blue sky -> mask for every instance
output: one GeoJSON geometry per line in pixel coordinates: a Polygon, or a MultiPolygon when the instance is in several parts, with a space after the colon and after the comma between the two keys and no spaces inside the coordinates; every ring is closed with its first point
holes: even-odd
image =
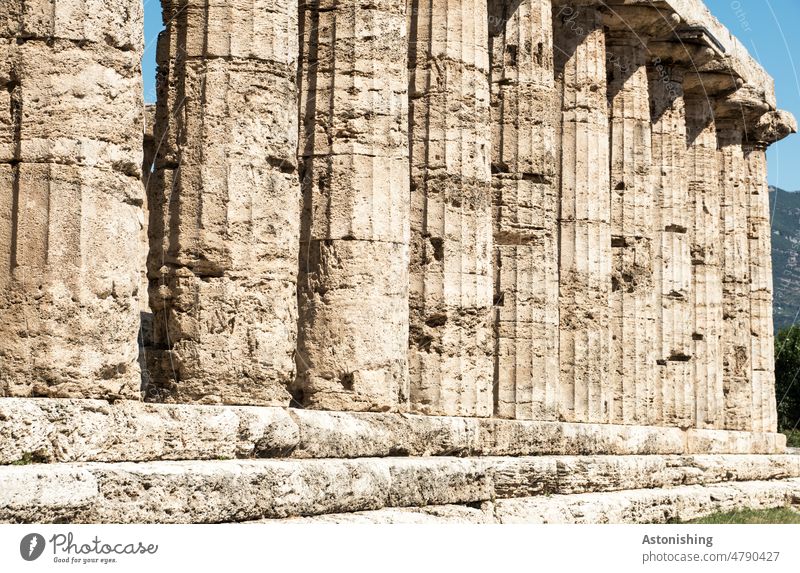
{"type": "MultiPolygon", "coordinates": [[[[775,78],[776,94],[779,107],[791,112],[800,119],[800,37],[795,29],[800,23],[800,0],[705,0],[708,7],[723,24],[742,41],[756,60],[775,78]]],[[[769,153],[769,183],[791,191],[800,189],[800,135],[794,135],[770,147],[769,153]]]]}
{"type": "MultiPolygon", "coordinates": [[[[748,48],[752,54],[775,79],[779,107],[791,111],[800,119],[800,36],[795,29],[800,21],[800,0],[705,0],[708,7],[748,48]]],[[[769,175],[770,183],[788,190],[800,190],[800,135],[795,135],[771,147],[769,153],[769,175]]],[[[160,0],[143,0],[145,11],[145,34],[146,46],[144,60],[145,99],[149,102],[155,101],[154,79],[155,75],[155,51],[158,32],[162,29],[160,0]]]]}

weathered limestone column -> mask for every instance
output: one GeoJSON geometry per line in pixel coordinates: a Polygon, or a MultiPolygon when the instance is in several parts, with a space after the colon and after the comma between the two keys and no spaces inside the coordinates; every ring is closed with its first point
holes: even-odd
{"type": "Polygon", "coordinates": [[[652,148],[654,185],[653,222],[654,279],[656,298],[656,356],[654,424],[685,427],[693,425],[696,399],[692,358],[692,332],[693,310],[691,303],[692,283],[691,235],[690,231],[691,207],[686,169],[687,137],[683,82],[683,72],[676,66],[663,64],[658,59],[649,69],[652,122],[652,148]]]}
{"type": "Polygon", "coordinates": [[[410,370],[412,409],[426,414],[476,416],[491,416],[493,408],[491,311],[492,307],[492,218],[490,161],[491,145],[487,11],[487,0],[409,0],[409,39],[411,175],[410,370]]]}
{"type": "Polygon", "coordinates": [[[722,331],[722,296],[720,210],[721,202],[717,161],[717,132],[710,100],[701,89],[700,93],[687,93],[685,98],[687,131],[686,171],[690,205],[689,218],[689,233],[691,238],[692,282],[690,302],[693,309],[692,342],[692,360],[696,407],[696,427],[722,429],[724,410],[721,337],[722,331]]]}
{"type": "Polygon", "coordinates": [[[717,121],[719,153],[719,172],[722,204],[721,209],[723,308],[723,326],[721,348],[723,362],[723,383],[725,399],[725,428],[733,430],[752,430],[752,411],[753,389],[751,382],[750,297],[750,262],[748,234],[748,197],[747,166],[745,162],[743,147],[744,129],[741,118],[717,121]]]}
{"type": "Polygon", "coordinates": [[[610,350],[609,303],[611,280],[611,258],[608,133],[608,108],[606,98],[606,62],[605,39],[600,14],[593,8],[556,3],[554,10],[555,75],[561,106],[561,121],[557,143],[560,150],[560,204],[559,227],[560,264],[559,281],[560,341],[560,416],[562,420],[584,422],[606,422],[610,420],[613,399],[609,367],[610,350]]]}
{"type": "Polygon", "coordinates": [[[556,181],[555,134],[557,115],[553,69],[552,0],[524,0],[520,2],[498,2],[500,10],[490,14],[490,34],[492,20],[503,23],[490,38],[492,65],[492,180],[494,207],[495,392],[496,396],[495,413],[500,417],[543,420],[556,419],[558,414],[558,273],[557,224],[558,210],[556,181]]]}
{"type": "Polygon", "coordinates": [[[747,142],[743,148],[747,172],[748,197],[747,226],[749,248],[751,365],[753,431],[777,432],[777,415],[775,389],[774,356],[774,338],[772,309],[773,297],[771,246],[771,232],[767,174],[766,151],[767,146],[797,131],[796,122],[792,116],[784,112],[768,112],[759,118],[755,125],[747,130],[747,142]]]}
{"type": "Polygon", "coordinates": [[[772,307],[772,292],[771,232],[766,157],[766,143],[753,140],[755,134],[748,133],[748,142],[744,144],[743,149],[746,170],[748,263],[750,280],[749,285],[749,302],[751,367],[752,431],[776,431],[777,419],[775,392],[774,361],[775,352],[772,307]]]}
{"type": "Polygon", "coordinates": [[[303,200],[298,297],[300,312],[295,399],[306,407],[342,410],[396,411],[408,408],[408,306],[409,190],[406,9],[405,0],[388,0],[367,5],[356,1],[310,0],[301,2],[302,67],[300,76],[302,129],[300,147],[303,200]]]}
{"type": "Polygon", "coordinates": [[[165,29],[158,47],[159,82],[155,139],[158,147],[155,181],[148,189],[150,214],[150,300],[154,313],[153,384],[147,398],[158,401],[269,405],[286,405],[290,401],[287,386],[293,379],[297,313],[295,293],[299,228],[298,183],[296,169],[297,127],[297,7],[295,1],[261,0],[235,6],[223,0],[163,0],[165,29]]]}
{"type": "Polygon", "coordinates": [[[88,5],[66,0],[39,1],[5,0],[0,4],[0,396],[16,396],[127,399],[140,399],[140,370],[137,360],[137,335],[139,328],[139,245],[144,191],[141,181],[143,115],[141,67],[143,17],[140,0],[126,0],[88,5]]]}
{"type": "Polygon", "coordinates": [[[651,173],[652,161],[650,105],[646,64],[646,48],[639,37],[629,32],[611,32],[607,35],[608,53],[608,97],[610,128],[611,175],[610,179],[612,267],[611,302],[611,383],[615,391],[610,420],[616,423],[641,424],[652,423],[655,397],[655,362],[656,297],[653,272],[654,196],[651,173]]]}

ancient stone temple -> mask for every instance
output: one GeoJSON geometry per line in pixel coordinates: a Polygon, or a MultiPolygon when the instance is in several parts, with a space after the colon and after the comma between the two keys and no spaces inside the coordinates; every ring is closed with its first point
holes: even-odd
{"type": "Polygon", "coordinates": [[[774,382],[770,223],[765,149],[797,129],[793,116],[777,110],[772,79],[698,0],[386,0],[372,4],[347,0],[161,0],[165,27],[158,42],[158,102],[145,107],[141,86],[142,13],[140,0],[3,0],[0,14],[0,522],[220,522],[289,519],[378,522],[664,522],[742,507],[780,507],[800,498],[800,456],[788,454],[777,424],[774,382]]]}

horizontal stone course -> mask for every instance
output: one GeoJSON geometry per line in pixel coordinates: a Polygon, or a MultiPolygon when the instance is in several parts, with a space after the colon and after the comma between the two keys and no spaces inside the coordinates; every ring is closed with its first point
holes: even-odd
{"type": "Polygon", "coordinates": [[[461,523],[485,524],[496,523],[560,523],[565,524],[588,523],[663,523],[696,519],[718,512],[750,508],[765,509],[784,506],[796,502],[800,493],[800,479],[771,482],[746,482],[706,486],[693,485],[673,488],[624,491],[608,494],[583,494],[509,500],[483,504],[478,508],[455,505],[432,506],[421,508],[388,508],[371,511],[285,519],[279,522],[292,524],[325,523],[379,524],[384,523],[422,524],[461,523]]]}
{"type": "MultiPolygon", "coordinates": [[[[629,491],[622,504],[611,501],[597,514],[587,513],[587,520],[624,521],[646,515],[649,519],[654,506],[674,506],[684,493],[688,495],[687,507],[705,507],[688,485],[727,482],[748,483],[785,480],[790,483],[800,477],[800,456],[699,456],[551,456],[508,458],[497,457],[379,458],[306,460],[231,460],[129,463],[85,463],[0,467],[0,522],[204,523],[235,522],[394,508],[418,508],[433,505],[468,505],[475,508],[486,502],[496,502],[499,517],[513,519],[565,520],[578,515],[574,500],[601,492],[629,491]],[[563,499],[551,506],[548,502],[552,495],[563,499]],[[521,497],[516,503],[503,501],[521,497]],[[671,487],[662,494],[654,491],[671,487]]],[[[729,500],[738,486],[733,483],[719,499],[729,500]]]]}
{"type": "Polygon", "coordinates": [[[112,404],[101,400],[8,398],[0,401],[0,466],[28,458],[41,462],[193,460],[270,457],[317,458],[343,458],[405,456],[489,456],[633,454],[681,454],[696,453],[763,454],[784,452],[785,437],[781,434],[700,430],[682,430],[678,428],[424,416],[387,413],[331,412],[264,407],[149,404],[125,401],[112,404]]]}

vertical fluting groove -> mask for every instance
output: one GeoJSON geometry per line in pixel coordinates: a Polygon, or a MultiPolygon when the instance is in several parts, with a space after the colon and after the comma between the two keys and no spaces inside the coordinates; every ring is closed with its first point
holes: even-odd
{"type": "Polygon", "coordinates": [[[654,419],[654,411],[656,298],[653,271],[654,220],[650,104],[646,60],[646,48],[637,37],[619,38],[613,36],[608,39],[608,97],[610,129],[610,156],[611,238],[613,265],[611,283],[612,332],[611,349],[611,380],[622,400],[617,403],[612,422],[628,424],[648,424],[654,419]]]}
{"type": "Polygon", "coordinates": [[[608,142],[609,138],[605,38],[597,9],[564,5],[554,9],[555,79],[560,88],[561,124],[559,241],[560,245],[559,306],[560,419],[579,422],[606,422],[610,420],[614,402],[613,388],[609,384],[609,299],[611,280],[611,252],[608,142]]]}
{"type": "Polygon", "coordinates": [[[689,231],[691,244],[690,253],[692,264],[692,285],[690,299],[693,311],[692,350],[693,377],[695,384],[695,400],[698,406],[696,424],[700,428],[722,429],[724,424],[723,360],[721,343],[722,329],[722,282],[721,201],[717,155],[717,133],[710,102],[705,94],[686,96],[687,149],[686,168],[690,207],[689,231]]]}
{"type": "Polygon", "coordinates": [[[654,187],[654,280],[656,296],[656,358],[654,418],[653,423],[660,425],[692,427],[697,416],[704,417],[707,409],[705,394],[696,393],[692,359],[692,332],[693,310],[691,302],[692,283],[691,278],[692,262],[690,252],[692,233],[690,222],[691,207],[687,171],[687,134],[682,75],[678,70],[657,66],[649,70],[652,121],[652,140],[654,187]]]}
{"type": "Polygon", "coordinates": [[[200,0],[162,1],[166,30],[160,35],[158,50],[158,99],[154,136],[158,151],[148,195],[150,211],[148,273],[150,280],[150,303],[153,310],[153,347],[149,349],[150,385],[147,399],[158,401],[269,405],[287,405],[295,372],[297,255],[300,221],[297,172],[297,3],[259,0],[234,10],[229,3],[200,0]],[[267,15],[260,27],[249,24],[262,13],[267,15]]]}
{"type": "Polygon", "coordinates": [[[491,327],[492,295],[491,143],[487,14],[486,0],[409,1],[409,23],[415,40],[409,44],[409,80],[411,160],[411,198],[410,333],[409,356],[411,407],[420,413],[444,415],[487,416],[492,414],[492,346],[491,327]]]}
{"type": "Polygon", "coordinates": [[[303,199],[298,290],[299,324],[297,359],[298,376],[292,391],[297,402],[309,408],[366,411],[403,411],[408,409],[408,361],[409,171],[407,48],[406,0],[366,4],[351,0],[334,3],[313,0],[301,2],[302,33],[300,155],[303,199]]]}
{"type": "Polygon", "coordinates": [[[552,12],[550,0],[525,0],[520,3],[499,3],[500,12],[489,14],[501,25],[491,38],[492,140],[492,170],[495,278],[494,343],[495,414],[500,417],[522,419],[557,419],[556,389],[558,382],[558,292],[556,236],[557,228],[557,204],[554,184],[555,164],[555,123],[557,119],[553,71],[552,12]]]}
{"type": "Polygon", "coordinates": [[[759,143],[749,143],[744,146],[744,156],[747,168],[747,230],[748,234],[750,286],[749,292],[750,314],[752,400],[753,431],[773,432],[777,430],[774,362],[773,305],[773,288],[771,250],[771,232],[766,157],[766,147],[759,143]]]}
{"type": "Polygon", "coordinates": [[[723,361],[723,379],[725,402],[725,428],[732,430],[752,430],[751,338],[750,315],[750,273],[747,219],[748,189],[746,166],[743,150],[743,132],[736,119],[718,125],[719,171],[721,191],[722,275],[723,301],[723,330],[721,346],[723,361]]]}
{"type": "Polygon", "coordinates": [[[89,13],[82,2],[52,1],[35,5],[9,0],[0,9],[0,171],[0,239],[2,243],[0,281],[0,396],[23,396],[108,399],[140,399],[141,376],[137,361],[138,301],[138,258],[129,256],[139,241],[142,189],[138,172],[142,158],[142,113],[141,95],[142,3],[132,0],[97,6],[89,13]]]}

